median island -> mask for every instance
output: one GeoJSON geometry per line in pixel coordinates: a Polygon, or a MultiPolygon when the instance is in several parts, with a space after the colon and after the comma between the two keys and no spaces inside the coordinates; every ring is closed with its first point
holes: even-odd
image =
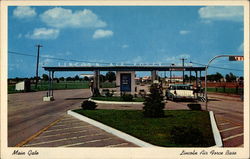
{"type": "Polygon", "coordinates": [[[164,110],[164,116],[160,118],[144,118],[142,110],[103,110],[99,109],[93,110],[87,110],[79,109],[73,111],[100,122],[121,131],[133,136],[144,141],[152,144],[157,146],[170,147],[207,147],[214,146],[215,144],[211,127],[209,113],[206,111],[180,110],[164,110]]]}

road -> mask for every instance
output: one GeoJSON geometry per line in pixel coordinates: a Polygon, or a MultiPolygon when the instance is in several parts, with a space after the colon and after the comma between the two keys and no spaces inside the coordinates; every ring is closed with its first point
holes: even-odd
{"type": "Polygon", "coordinates": [[[80,108],[80,104],[85,98],[90,96],[90,91],[81,89],[83,90],[66,90],[60,91],[58,90],[54,91],[54,96],[56,100],[51,102],[43,102],[42,99],[45,95],[47,91],[35,92],[24,93],[10,94],[8,96],[8,146],[14,146],[33,135],[40,130],[47,126],[52,122],[60,118],[65,115],[67,110],[76,108],[80,108]]]}
{"type": "MultiPolygon", "coordinates": [[[[32,136],[53,122],[64,117],[67,110],[72,109],[80,108],[80,103],[85,99],[91,95],[88,89],[80,89],[78,90],[62,90],[54,91],[55,101],[49,102],[43,102],[42,98],[47,92],[33,92],[29,93],[9,94],[8,99],[8,146],[15,146],[20,143],[32,136]]],[[[216,119],[221,135],[223,139],[223,143],[225,147],[234,147],[243,146],[243,104],[238,97],[230,97],[217,94],[209,94],[210,102],[209,100],[208,110],[214,111],[216,119]]],[[[98,104],[98,109],[142,109],[143,105],[133,105],[125,104],[121,105],[103,104],[98,104]]],[[[189,102],[177,102],[167,101],[165,108],[169,110],[184,109],[188,109],[187,104],[189,102]]],[[[205,108],[205,103],[201,103],[204,110],[205,108]]]]}

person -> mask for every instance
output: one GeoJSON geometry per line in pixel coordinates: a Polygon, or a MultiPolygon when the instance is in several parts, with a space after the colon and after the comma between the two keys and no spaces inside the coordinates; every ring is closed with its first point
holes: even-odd
{"type": "Polygon", "coordinates": [[[92,79],[89,84],[89,87],[92,94],[93,96],[94,90],[94,81],[92,79]]]}

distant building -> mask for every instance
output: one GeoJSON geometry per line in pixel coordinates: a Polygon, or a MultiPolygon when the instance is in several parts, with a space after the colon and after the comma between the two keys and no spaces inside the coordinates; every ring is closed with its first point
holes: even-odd
{"type": "Polygon", "coordinates": [[[181,76],[173,76],[170,80],[170,77],[168,77],[164,80],[167,82],[171,82],[169,81],[174,82],[183,82],[183,77],[181,76]]]}

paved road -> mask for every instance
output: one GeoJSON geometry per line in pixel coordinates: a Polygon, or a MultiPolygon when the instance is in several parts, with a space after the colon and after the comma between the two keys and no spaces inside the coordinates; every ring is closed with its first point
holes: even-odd
{"type": "MultiPolygon", "coordinates": [[[[90,96],[89,90],[63,90],[59,91],[55,91],[54,94],[56,100],[52,102],[43,102],[42,97],[46,92],[25,93],[17,94],[12,94],[8,95],[8,136],[9,146],[14,146],[18,144],[27,139],[41,130],[46,127],[53,122],[59,119],[64,118],[67,110],[79,108],[81,101],[85,98],[90,96]]],[[[209,110],[214,111],[215,115],[223,140],[225,147],[232,147],[243,146],[243,102],[241,102],[239,98],[235,97],[231,97],[219,95],[209,94],[211,100],[209,103],[209,110]]],[[[133,105],[125,104],[121,105],[103,104],[99,104],[98,107],[100,109],[142,109],[143,105],[133,105]]],[[[170,110],[173,109],[188,109],[186,105],[188,102],[174,102],[168,101],[165,108],[170,110]]],[[[201,103],[204,110],[205,108],[204,103],[201,103]]]]}
{"type": "Polygon", "coordinates": [[[54,95],[56,100],[51,102],[42,102],[42,98],[46,93],[46,91],[25,93],[11,94],[8,95],[8,146],[14,146],[18,144],[36,133],[40,130],[49,125],[49,124],[65,115],[67,110],[75,108],[79,108],[81,102],[84,100],[83,97],[90,97],[90,92],[86,90],[64,90],[62,91],[54,91],[54,95]]]}
{"type": "Polygon", "coordinates": [[[49,127],[45,131],[41,131],[41,135],[39,135],[30,140],[28,143],[23,145],[23,147],[94,147],[139,147],[129,142],[115,136],[87,123],[77,119],[69,115],[65,115],[63,118],[49,127]]]}

